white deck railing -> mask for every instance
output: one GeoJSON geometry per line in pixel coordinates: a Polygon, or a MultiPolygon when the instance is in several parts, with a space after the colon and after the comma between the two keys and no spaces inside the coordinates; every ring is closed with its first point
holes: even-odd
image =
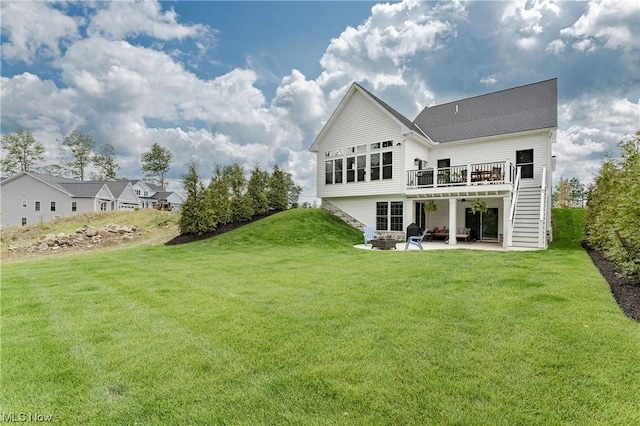
{"type": "Polygon", "coordinates": [[[515,168],[510,161],[504,161],[500,162],[494,162],[459,165],[443,168],[429,168],[418,170],[411,170],[407,172],[407,187],[408,189],[445,187],[454,186],[477,185],[508,183],[514,182],[515,176],[515,168]]]}

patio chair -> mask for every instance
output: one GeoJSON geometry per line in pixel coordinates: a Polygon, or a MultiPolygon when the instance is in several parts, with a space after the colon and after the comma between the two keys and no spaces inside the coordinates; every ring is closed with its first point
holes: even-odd
{"type": "Polygon", "coordinates": [[[380,238],[379,237],[379,236],[375,231],[375,227],[370,226],[366,226],[365,225],[363,234],[364,238],[364,244],[366,248],[368,242],[374,239],[380,238]]]}
{"type": "Polygon", "coordinates": [[[416,245],[419,249],[419,250],[423,250],[422,244],[423,240],[430,234],[428,227],[421,235],[417,236],[412,236],[407,239],[405,247],[405,251],[408,250],[410,244],[416,245]]]}

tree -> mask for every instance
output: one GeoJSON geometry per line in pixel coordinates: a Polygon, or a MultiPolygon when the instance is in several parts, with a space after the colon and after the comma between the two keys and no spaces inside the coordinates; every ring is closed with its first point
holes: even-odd
{"type": "Polygon", "coordinates": [[[563,208],[568,208],[571,204],[571,188],[567,179],[561,176],[558,184],[555,189],[554,193],[552,195],[553,201],[556,207],[563,208]]]}
{"type": "Polygon", "coordinates": [[[166,148],[162,147],[155,142],[152,146],[150,151],[142,154],[142,164],[141,171],[146,175],[144,176],[154,178],[163,189],[165,188],[165,177],[170,168],[170,165],[173,154],[166,148]]]}
{"type": "Polygon", "coordinates": [[[37,163],[45,159],[45,149],[42,144],[36,141],[31,132],[23,129],[18,129],[15,134],[6,134],[2,136],[1,147],[6,152],[1,162],[1,170],[10,175],[26,171],[33,171],[36,167],[37,163]]]}
{"type": "Polygon", "coordinates": [[[570,188],[570,195],[571,205],[577,207],[584,207],[584,203],[586,195],[585,187],[578,179],[574,177],[569,180],[568,184],[570,188]]]}
{"type": "Polygon", "coordinates": [[[252,172],[248,183],[247,196],[251,202],[254,214],[259,215],[265,215],[269,210],[269,205],[266,192],[268,187],[269,174],[258,166],[256,166],[252,172]]]}
{"type": "Polygon", "coordinates": [[[110,144],[104,144],[99,147],[93,158],[93,163],[98,172],[91,175],[93,180],[103,181],[106,180],[115,180],[117,177],[117,172],[120,168],[115,159],[115,148],[110,144]]]}
{"type": "Polygon", "coordinates": [[[268,184],[267,197],[270,209],[278,211],[286,210],[288,206],[287,183],[286,174],[281,170],[277,164],[275,164],[273,171],[269,177],[268,184]]]}
{"type": "Polygon", "coordinates": [[[288,205],[289,208],[298,208],[298,200],[300,195],[302,191],[302,187],[294,183],[291,173],[286,172],[285,174],[288,205]]]}
{"type": "Polygon", "coordinates": [[[187,166],[187,172],[182,178],[187,197],[181,208],[181,213],[179,221],[179,225],[181,233],[198,235],[215,230],[217,226],[217,221],[212,211],[209,209],[204,208],[205,204],[205,188],[198,176],[197,163],[192,160],[187,166]]]}
{"type": "Polygon", "coordinates": [[[86,168],[92,163],[93,151],[96,145],[95,141],[92,137],[77,130],[75,130],[63,138],[59,143],[59,148],[62,159],[62,168],[76,178],[84,181],[86,168]],[[70,157],[72,160],[65,160],[65,157],[70,157]]]}
{"type": "Polygon", "coordinates": [[[242,168],[236,163],[226,168],[226,176],[231,194],[230,204],[231,214],[231,218],[233,222],[240,222],[250,220],[254,213],[251,201],[246,194],[247,190],[247,181],[242,168]]]}
{"type": "Polygon", "coordinates": [[[207,188],[206,192],[204,209],[210,209],[213,213],[219,223],[224,224],[232,222],[231,199],[226,171],[225,167],[219,164],[217,164],[214,170],[214,173],[207,188]]]}
{"type": "Polygon", "coordinates": [[[635,136],[623,139],[619,144],[622,155],[622,160],[618,161],[611,159],[605,160],[588,194],[585,221],[589,244],[594,248],[604,253],[610,260],[614,261],[622,273],[631,276],[640,276],[640,234],[637,227],[640,222],[640,172],[640,132],[636,132],[635,136]]]}

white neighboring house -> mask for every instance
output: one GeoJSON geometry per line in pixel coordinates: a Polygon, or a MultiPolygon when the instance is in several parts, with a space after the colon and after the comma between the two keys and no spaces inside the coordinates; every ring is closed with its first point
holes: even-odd
{"type": "MultiPolygon", "coordinates": [[[[551,148],[556,139],[557,123],[557,78],[426,108],[412,122],[357,83],[352,85],[309,149],[317,155],[317,196],[322,199],[322,206],[356,227],[375,226],[378,233],[405,239],[407,226],[414,223],[423,228],[444,227],[477,240],[498,242],[505,247],[525,247],[546,248],[551,238],[551,184],[555,161],[551,148]],[[480,198],[489,207],[486,213],[471,213],[471,204],[480,198]],[[422,209],[430,199],[436,203],[438,210],[427,216],[422,209]]],[[[456,244],[456,238],[449,238],[450,244],[456,244]]]]}
{"type": "Polygon", "coordinates": [[[0,182],[0,222],[2,227],[24,225],[45,222],[59,217],[88,212],[133,210],[143,207],[141,200],[130,181],[82,181],[32,172],[22,172],[0,182]]]}
{"type": "Polygon", "coordinates": [[[172,211],[180,210],[181,205],[184,203],[185,199],[179,194],[175,192],[165,191],[161,186],[140,180],[132,180],[131,183],[136,193],[140,200],[142,208],[154,208],[161,200],[166,199],[171,205],[172,211]]]}

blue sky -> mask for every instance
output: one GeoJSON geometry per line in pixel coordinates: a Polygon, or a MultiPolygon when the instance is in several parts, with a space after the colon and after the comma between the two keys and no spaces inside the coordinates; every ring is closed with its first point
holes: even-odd
{"type": "Polygon", "coordinates": [[[3,134],[22,128],[29,130],[47,148],[49,163],[57,162],[57,140],[77,129],[115,147],[122,177],[140,178],[140,155],[157,142],[175,153],[169,177],[171,190],[181,190],[180,178],[189,159],[199,159],[201,177],[206,180],[215,164],[239,163],[248,170],[257,165],[270,169],[277,161],[304,189],[303,200],[315,199],[315,158],[307,150],[351,83],[358,82],[412,120],[421,108],[552,78],[558,78],[559,132],[554,151],[558,161],[555,181],[562,175],[589,183],[606,155],[618,156],[617,141],[640,128],[640,5],[634,1],[598,0],[576,2],[555,0],[446,2],[408,0],[393,3],[324,1],[250,2],[200,1],[182,2],[22,2],[1,1],[2,61],[1,125],[3,134]]]}

